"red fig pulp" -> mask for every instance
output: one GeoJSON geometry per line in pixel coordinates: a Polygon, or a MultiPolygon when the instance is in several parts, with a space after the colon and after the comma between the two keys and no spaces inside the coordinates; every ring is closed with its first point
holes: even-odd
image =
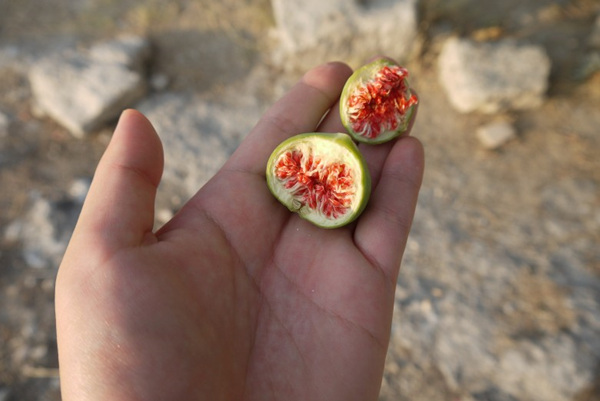
{"type": "Polygon", "coordinates": [[[348,79],[343,91],[340,102],[340,113],[342,122],[350,134],[358,141],[370,143],[381,143],[393,139],[407,130],[414,113],[414,109],[418,101],[416,95],[412,94],[407,80],[408,72],[404,67],[399,66],[387,59],[379,59],[359,69],[348,79]]]}

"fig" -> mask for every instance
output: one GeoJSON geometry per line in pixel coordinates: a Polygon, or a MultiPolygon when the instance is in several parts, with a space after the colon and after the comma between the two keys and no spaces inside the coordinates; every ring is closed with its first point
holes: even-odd
{"type": "Polygon", "coordinates": [[[272,153],[267,163],[266,176],[268,188],[277,199],[291,211],[296,213],[301,217],[320,227],[327,228],[335,228],[343,226],[355,220],[365,208],[371,193],[371,179],[364,159],[353,140],[345,133],[306,133],[294,136],[282,142],[272,153]]]}
{"type": "Polygon", "coordinates": [[[356,70],[346,82],[340,100],[340,114],[342,122],[347,131],[356,141],[374,144],[386,142],[397,137],[406,131],[414,114],[415,107],[418,102],[417,96],[411,92],[407,78],[408,70],[385,58],[380,58],[356,70]]]}

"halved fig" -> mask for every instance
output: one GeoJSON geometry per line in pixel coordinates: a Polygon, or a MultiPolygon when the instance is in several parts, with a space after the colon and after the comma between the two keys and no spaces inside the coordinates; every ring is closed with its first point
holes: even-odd
{"type": "Polygon", "coordinates": [[[412,94],[407,79],[409,71],[386,58],[380,58],[356,70],[345,84],[340,101],[340,114],[343,125],[354,139],[361,142],[376,144],[388,141],[400,135],[406,131],[414,114],[415,107],[418,102],[416,95],[412,94]]]}
{"type": "Polygon", "coordinates": [[[341,227],[356,219],[364,209],[370,196],[371,188],[371,178],[364,160],[356,145],[347,134],[307,133],[294,136],[281,143],[272,153],[267,163],[266,176],[268,187],[275,197],[292,212],[320,227],[327,228],[341,227]]]}

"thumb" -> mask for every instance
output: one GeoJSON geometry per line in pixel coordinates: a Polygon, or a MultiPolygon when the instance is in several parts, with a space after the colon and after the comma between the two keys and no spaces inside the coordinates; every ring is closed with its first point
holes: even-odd
{"type": "Polygon", "coordinates": [[[73,236],[73,240],[91,244],[100,245],[103,251],[113,252],[126,247],[138,246],[151,239],[154,220],[154,205],[156,192],[163,170],[163,151],[159,137],[149,121],[140,113],[134,110],[124,110],[116,127],[111,141],[98,166],[73,236]]]}

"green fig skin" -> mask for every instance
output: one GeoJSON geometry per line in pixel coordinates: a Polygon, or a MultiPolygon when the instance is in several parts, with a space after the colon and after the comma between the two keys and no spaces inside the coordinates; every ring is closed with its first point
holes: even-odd
{"type": "MultiPolygon", "coordinates": [[[[380,58],[372,62],[363,66],[355,71],[347,81],[343,89],[340,99],[340,115],[342,123],[348,132],[356,141],[371,144],[379,144],[387,142],[398,137],[407,131],[414,116],[418,99],[411,91],[407,77],[408,71],[394,62],[386,58],[380,58]],[[356,113],[356,109],[353,110],[351,103],[352,97],[356,100],[357,89],[364,88],[373,83],[376,75],[382,71],[397,71],[402,78],[397,78],[390,74],[395,79],[399,81],[398,91],[402,94],[403,97],[400,102],[402,108],[388,108],[387,117],[389,121],[390,110],[394,110],[398,118],[395,127],[392,123],[388,128],[384,125],[380,132],[372,137],[365,136],[359,132],[353,127],[352,114],[356,113]]],[[[375,120],[379,119],[374,117],[366,118],[360,117],[364,122],[364,124],[370,124],[369,119],[375,120]]],[[[386,101],[385,95],[380,95],[380,99],[384,102],[386,101]]],[[[380,129],[374,128],[377,132],[380,129]]]]}
{"type": "Polygon", "coordinates": [[[350,223],[360,216],[367,204],[371,193],[371,178],[365,161],[357,146],[348,134],[340,133],[305,133],[288,138],[276,147],[268,160],[266,170],[266,179],[268,188],[275,197],[292,212],[297,213],[300,217],[309,221],[319,227],[329,229],[341,227],[350,223]],[[347,165],[352,173],[352,183],[354,190],[351,207],[341,216],[334,218],[325,215],[314,208],[309,207],[306,201],[301,200],[294,196],[290,190],[285,188],[284,183],[276,174],[277,164],[285,155],[297,149],[305,155],[309,154],[316,158],[321,158],[326,166],[335,163],[341,163],[347,165]]]}

